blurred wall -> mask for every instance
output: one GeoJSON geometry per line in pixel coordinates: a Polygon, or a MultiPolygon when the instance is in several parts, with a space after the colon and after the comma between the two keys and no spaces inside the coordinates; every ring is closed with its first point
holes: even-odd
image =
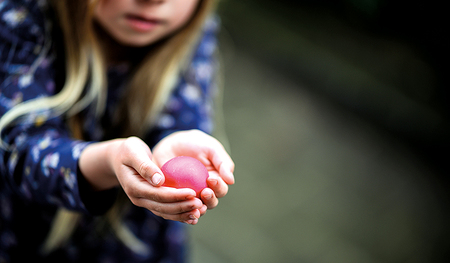
{"type": "Polygon", "coordinates": [[[359,115],[394,136],[400,141],[406,144],[446,178],[448,155],[442,154],[449,146],[450,126],[449,122],[448,83],[444,66],[447,62],[449,41],[445,19],[443,2],[431,1],[344,0],[304,0],[260,1],[252,0],[242,1],[224,0],[219,11],[222,15],[224,27],[232,37],[234,44],[267,63],[277,67],[299,83],[303,83],[313,91],[327,98],[333,103],[359,115]]]}

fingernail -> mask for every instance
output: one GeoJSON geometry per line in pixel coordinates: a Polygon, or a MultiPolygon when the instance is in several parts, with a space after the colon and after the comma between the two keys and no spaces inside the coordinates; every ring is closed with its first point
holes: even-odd
{"type": "Polygon", "coordinates": [[[214,179],[210,180],[210,185],[213,187],[217,185],[218,183],[218,181],[214,179]]]}
{"type": "Polygon", "coordinates": [[[155,173],[152,177],[152,179],[151,179],[154,185],[158,185],[161,181],[163,177],[158,173],[155,173]]]}
{"type": "Polygon", "coordinates": [[[192,220],[196,220],[198,218],[196,217],[195,216],[191,214],[190,216],[189,214],[189,218],[192,220]]]}

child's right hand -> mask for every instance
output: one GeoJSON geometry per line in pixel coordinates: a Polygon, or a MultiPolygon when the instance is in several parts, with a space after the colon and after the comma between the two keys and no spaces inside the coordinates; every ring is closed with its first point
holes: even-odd
{"type": "Polygon", "coordinates": [[[168,187],[161,187],[164,181],[164,177],[162,172],[156,164],[152,162],[150,148],[142,141],[134,136],[125,140],[121,145],[118,150],[114,164],[114,169],[117,177],[125,192],[128,196],[133,204],[147,209],[151,211],[155,214],[166,219],[192,223],[196,223],[200,215],[200,209],[204,206],[201,200],[195,197],[196,195],[195,191],[191,189],[176,189],[168,187]]]}
{"type": "Polygon", "coordinates": [[[145,208],[149,210],[156,215],[165,219],[189,223],[190,224],[196,224],[201,215],[199,210],[206,210],[202,201],[196,197],[195,191],[191,189],[178,189],[160,186],[164,183],[164,177],[162,172],[156,164],[151,161],[152,154],[149,148],[143,141],[136,137],[129,138],[97,143],[92,144],[85,149],[80,157],[80,168],[83,174],[95,189],[101,190],[113,186],[113,180],[116,185],[120,184],[126,194],[134,205],[145,208]]]}

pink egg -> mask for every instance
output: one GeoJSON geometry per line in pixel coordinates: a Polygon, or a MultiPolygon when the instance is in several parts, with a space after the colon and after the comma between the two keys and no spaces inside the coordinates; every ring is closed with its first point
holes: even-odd
{"type": "Polygon", "coordinates": [[[185,156],[180,156],[172,159],[166,162],[161,168],[162,172],[164,173],[165,179],[163,186],[178,188],[189,188],[193,189],[196,193],[198,198],[200,197],[200,193],[203,189],[207,187],[206,181],[209,176],[208,172],[206,168],[201,162],[194,158],[185,156]]]}

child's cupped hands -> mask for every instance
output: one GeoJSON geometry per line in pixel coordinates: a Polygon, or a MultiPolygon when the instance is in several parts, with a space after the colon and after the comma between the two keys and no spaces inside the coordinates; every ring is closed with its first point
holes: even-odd
{"type": "Polygon", "coordinates": [[[220,142],[203,132],[196,130],[176,132],[166,137],[157,144],[152,152],[144,142],[135,136],[122,141],[116,149],[117,153],[113,165],[114,171],[121,186],[133,204],[147,209],[156,215],[169,220],[173,220],[192,224],[196,224],[201,216],[205,214],[207,209],[212,209],[218,205],[218,199],[228,194],[228,185],[235,183],[233,174],[234,164],[220,142]],[[177,156],[188,156],[196,158],[206,166],[209,172],[207,183],[209,188],[205,188],[201,193],[201,199],[197,198],[194,190],[186,188],[180,189],[161,186],[164,182],[164,176],[160,168],[165,162],[177,156]]]}

